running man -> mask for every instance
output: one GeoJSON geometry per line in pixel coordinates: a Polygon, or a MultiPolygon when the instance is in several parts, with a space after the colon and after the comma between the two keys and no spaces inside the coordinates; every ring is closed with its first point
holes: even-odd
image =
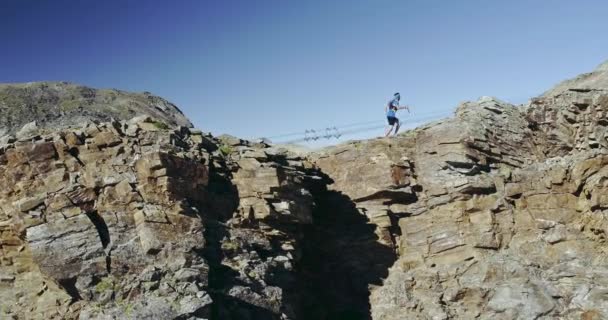
{"type": "Polygon", "coordinates": [[[394,98],[391,101],[390,100],[385,108],[385,110],[389,126],[386,131],[385,137],[388,137],[395,128],[393,136],[398,133],[400,126],[399,120],[396,116],[396,111],[405,109],[408,110],[408,114],[410,111],[409,106],[399,106],[400,95],[398,92],[394,94],[394,98]]]}

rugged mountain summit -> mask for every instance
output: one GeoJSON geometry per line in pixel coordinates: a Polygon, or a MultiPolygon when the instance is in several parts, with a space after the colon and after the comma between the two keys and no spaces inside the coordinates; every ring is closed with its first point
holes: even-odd
{"type": "Polygon", "coordinates": [[[14,134],[27,123],[35,121],[40,128],[46,128],[53,130],[70,126],[80,126],[87,121],[95,120],[99,121],[126,120],[138,115],[148,115],[169,126],[193,126],[190,122],[175,105],[159,97],[146,93],[132,93],[116,90],[100,90],[65,82],[35,82],[23,84],[0,84],[0,136],[7,134],[14,134]]]}
{"type": "Polygon", "coordinates": [[[397,250],[399,258],[391,268],[382,286],[373,290],[370,299],[372,318],[377,319],[600,319],[608,318],[608,269],[606,246],[606,198],[608,127],[608,70],[603,66],[594,72],[566,82],[525,106],[517,107],[488,97],[459,105],[455,117],[412,130],[394,139],[379,139],[352,143],[329,149],[315,158],[316,165],[336,182],[330,187],[349,196],[376,227],[375,232],[382,243],[397,250]]]}
{"type": "Polygon", "coordinates": [[[608,71],[605,64],[593,72],[565,82],[523,106],[516,106],[488,97],[459,105],[453,118],[441,120],[393,137],[346,143],[303,157],[279,148],[226,136],[214,137],[151,113],[128,120],[101,121],[95,117],[63,128],[42,130],[28,123],[0,140],[0,316],[11,319],[561,319],[608,319],[608,256],[606,251],[608,167],[608,71]]]}

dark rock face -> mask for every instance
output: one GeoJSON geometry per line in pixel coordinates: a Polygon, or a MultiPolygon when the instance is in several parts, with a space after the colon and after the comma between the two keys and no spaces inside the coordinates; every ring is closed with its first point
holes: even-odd
{"type": "Polygon", "coordinates": [[[159,97],[146,93],[132,93],[116,90],[100,90],[74,84],[62,82],[37,82],[22,84],[0,84],[0,137],[6,134],[15,134],[26,124],[35,121],[38,128],[43,129],[55,130],[71,126],[78,127],[90,120],[102,121],[119,120],[127,120],[137,116],[147,115],[158,121],[159,125],[192,127],[191,123],[175,105],[159,97]]]}

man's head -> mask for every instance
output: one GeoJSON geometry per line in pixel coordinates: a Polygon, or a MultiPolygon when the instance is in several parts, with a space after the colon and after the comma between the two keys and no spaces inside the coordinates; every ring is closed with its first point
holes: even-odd
{"type": "Polygon", "coordinates": [[[394,95],[395,99],[400,100],[400,93],[398,92],[397,91],[394,95]]]}

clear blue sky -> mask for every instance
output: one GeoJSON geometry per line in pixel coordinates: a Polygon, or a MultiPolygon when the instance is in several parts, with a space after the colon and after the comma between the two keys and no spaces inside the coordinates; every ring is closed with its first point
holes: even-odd
{"type": "MultiPolygon", "coordinates": [[[[67,0],[1,0],[0,5],[0,82],[22,82],[48,80],[70,81],[96,87],[152,92],[177,103],[199,129],[216,133],[229,133],[243,137],[270,136],[313,128],[384,119],[383,107],[394,91],[401,91],[404,103],[412,105],[415,115],[452,110],[459,102],[490,94],[511,102],[522,102],[542,92],[561,80],[592,69],[608,58],[608,42],[606,37],[608,2],[547,0],[488,1],[322,0],[301,1],[277,0],[194,0],[160,1],[108,0],[99,1],[67,0]]],[[[376,130],[366,135],[380,135],[376,130]]]]}

